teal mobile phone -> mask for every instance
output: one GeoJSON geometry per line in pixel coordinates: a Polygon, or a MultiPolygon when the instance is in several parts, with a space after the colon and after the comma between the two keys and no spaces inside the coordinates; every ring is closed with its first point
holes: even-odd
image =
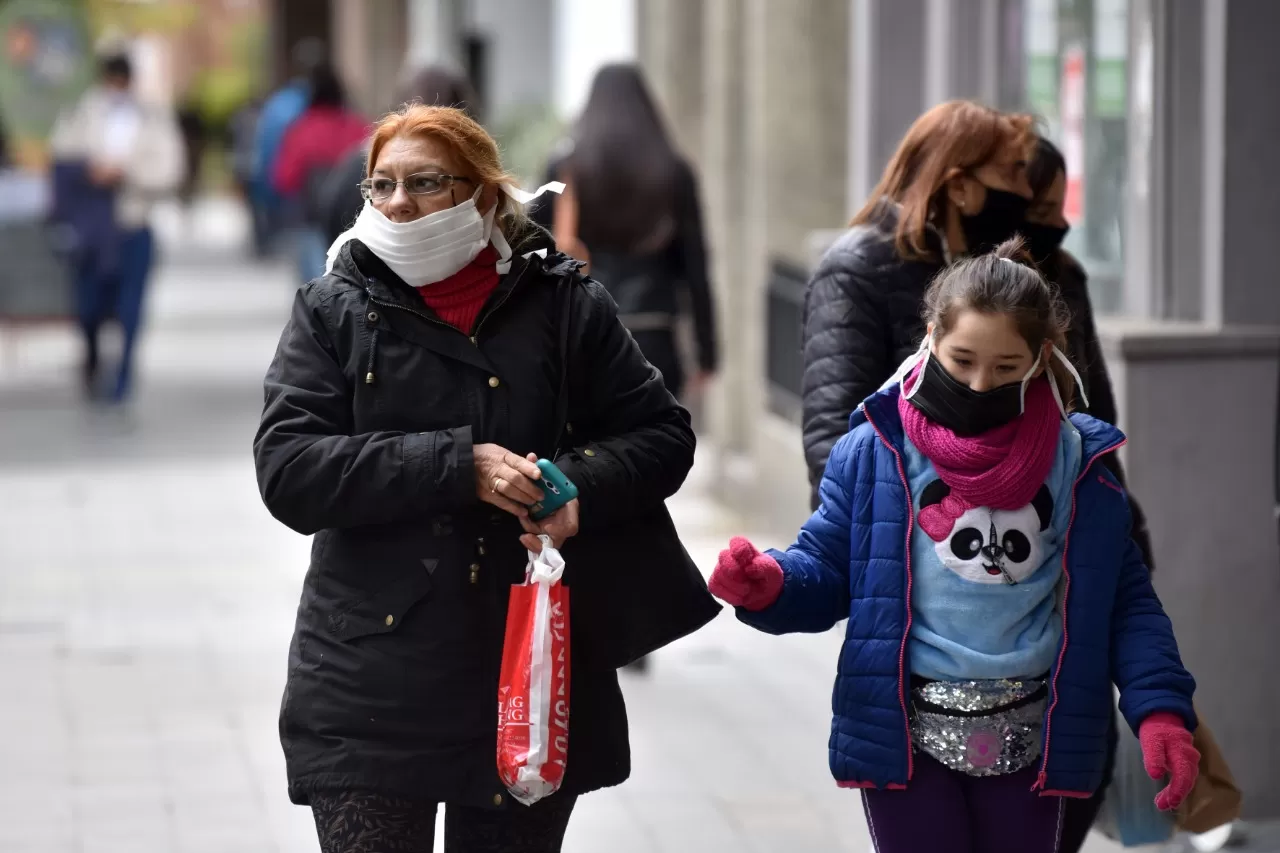
{"type": "Polygon", "coordinates": [[[544,499],[530,507],[530,515],[535,520],[544,519],[566,504],[578,497],[578,488],[548,459],[539,459],[536,463],[542,474],[540,486],[544,493],[544,499]]]}

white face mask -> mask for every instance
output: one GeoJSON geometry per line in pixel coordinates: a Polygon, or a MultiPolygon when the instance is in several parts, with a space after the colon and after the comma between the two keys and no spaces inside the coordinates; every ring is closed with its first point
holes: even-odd
{"type": "MultiPolygon", "coordinates": [[[[333,243],[327,254],[327,269],[331,269],[341,247],[348,239],[357,238],[410,286],[420,287],[444,280],[467,267],[491,242],[500,255],[496,270],[503,275],[510,267],[512,251],[500,229],[493,228],[498,204],[482,216],[475,205],[482,191],[478,189],[471,198],[455,206],[404,223],[392,222],[368,201],[353,226],[333,243]]],[[[531,194],[502,185],[501,189],[519,203],[526,203],[547,190],[559,192],[563,185],[552,183],[531,194]]]]}

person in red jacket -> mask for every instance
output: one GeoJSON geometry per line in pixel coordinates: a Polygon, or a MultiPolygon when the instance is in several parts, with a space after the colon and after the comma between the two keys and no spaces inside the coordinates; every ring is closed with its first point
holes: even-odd
{"type": "Polygon", "coordinates": [[[363,117],[346,107],[343,86],[331,66],[321,64],[310,75],[310,103],[303,115],[291,125],[282,142],[272,177],[275,188],[285,198],[299,227],[298,253],[299,271],[304,282],[323,275],[326,246],[322,233],[317,202],[324,179],[352,150],[363,144],[369,134],[370,125],[363,117]]]}

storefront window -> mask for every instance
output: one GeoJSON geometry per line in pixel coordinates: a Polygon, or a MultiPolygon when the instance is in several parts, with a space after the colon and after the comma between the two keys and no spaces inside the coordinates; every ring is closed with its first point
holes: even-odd
{"type": "Polygon", "coordinates": [[[1044,133],[1060,147],[1068,164],[1066,215],[1072,227],[1064,246],[1083,263],[1089,274],[1091,292],[1097,312],[1114,313],[1122,308],[1123,228],[1127,170],[1126,112],[1127,106],[1129,0],[1006,0],[1003,17],[1005,53],[1002,107],[1029,111],[1044,119],[1044,133]]]}

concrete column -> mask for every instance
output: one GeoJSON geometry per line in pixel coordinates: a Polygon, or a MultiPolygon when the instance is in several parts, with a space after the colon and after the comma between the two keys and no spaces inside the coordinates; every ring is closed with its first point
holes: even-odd
{"type": "Polygon", "coordinates": [[[640,55],[646,75],[678,146],[696,164],[701,165],[704,127],[704,40],[705,0],[648,0],[638,4],[640,55]]]}
{"type": "Polygon", "coordinates": [[[999,37],[999,0],[926,0],[924,22],[924,50],[920,58],[925,70],[924,103],[926,107],[951,99],[965,98],[995,105],[997,98],[997,72],[1000,54],[999,37]]]}
{"type": "Polygon", "coordinates": [[[1280,816],[1280,739],[1270,713],[1280,699],[1273,656],[1280,645],[1280,545],[1274,507],[1276,389],[1280,375],[1280,291],[1274,286],[1274,235],[1280,227],[1274,182],[1261,178],[1280,133],[1280,106],[1270,92],[1280,64],[1268,34],[1280,27],[1280,6],[1261,0],[1144,3],[1135,6],[1140,27],[1133,55],[1136,88],[1154,80],[1148,103],[1137,96],[1129,124],[1141,134],[1145,121],[1155,126],[1150,140],[1132,140],[1128,259],[1131,302],[1165,317],[1195,317],[1200,323],[1159,323],[1145,327],[1104,325],[1114,340],[1110,361],[1119,381],[1121,420],[1131,439],[1127,457],[1132,488],[1147,511],[1156,552],[1156,585],[1176,628],[1184,660],[1199,682],[1198,705],[1215,732],[1245,796],[1246,817],[1280,816]]]}
{"type": "MultiPolygon", "coordinates": [[[[926,107],[926,92],[947,88],[936,81],[945,78],[941,71],[934,73],[935,84],[928,83],[933,65],[925,22],[931,0],[851,0],[852,17],[847,46],[851,117],[848,136],[848,161],[851,165],[847,185],[847,208],[857,210],[867,198],[906,130],[926,107]]],[[[935,24],[932,40],[949,45],[947,20],[935,24]]],[[[932,3],[935,23],[941,14],[954,21],[958,11],[949,9],[945,3],[932,3]]],[[[943,57],[941,67],[947,68],[947,60],[943,57]]]]}
{"type": "Polygon", "coordinates": [[[408,56],[410,62],[415,66],[431,63],[443,63],[456,68],[463,68],[461,35],[466,19],[465,0],[409,0],[407,26],[409,35],[408,56]]]}
{"type": "Polygon", "coordinates": [[[1275,279],[1275,233],[1280,220],[1274,179],[1260,179],[1275,156],[1276,140],[1280,138],[1280,104],[1274,95],[1274,81],[1280,78],[1280,53],[1267,35],[1280,32],[1280,4],[1263,0],[1205,0],[1205,32],[1204,119],[1210,135],[1205,144],[1206,185],[1205,212],[1210,228],[1205,247],[1205,318],[1229,324],[1280,324],[1280,288],[1261,284],[1275,279]]]}
{"type": "Polygon", "coordinates": [[[705,94],[701,179],[708,240],[711,244],[712,276],[720,322],[722,352],[720,377],[713,389],[707,412],[709,430],[722,453],[721,462],[749,453],[751,424],[743,418],[740,402],[752,391],[745,336],[728,331],[747,328],[743,316],[746,307],[740,284],[748,275],[744,260],[745,131],[744,16],[741,0],[704,0],[703,90],[705,94]]]}
{"type": "Polygon", "coordinates": [[[393,102],[406,58],[406,0],[332,0],[331,10],[334,36],[334,62],[353,106],[371,117],[379,115],[396,106],[393,102]]]}
{"type": "MultiPolygon", "coordinates": [[[[754,514],[778,514],[774,490],[760,486],[779,478],[793,478],[804,469],[799,441],[794,426],[766,412],[765,375],[766,286],[771,261],[776,257],[807,264],[806,244],[811,231],[841,226],[846,218],[845,178],[848,95],[848,0],[797,0],[783,5],[767,0],[749,0],[741,5],[744,64],[739,75],[744,81],[742,170],[735,176],[741,183],[738,201],[742,214],[736,262],[741,264],[742,275],[731,282],[725,301],[733,301],[731,334],[742,338],[733,354],[739,374],[729,393],[730,417],[747,429],[746,457],[752,464],[737,464],[720,479],[725,499],[754,514]]],[[[807,509],[803,504],[785,510],[794,519],[804,518],[807,509]]]]}

